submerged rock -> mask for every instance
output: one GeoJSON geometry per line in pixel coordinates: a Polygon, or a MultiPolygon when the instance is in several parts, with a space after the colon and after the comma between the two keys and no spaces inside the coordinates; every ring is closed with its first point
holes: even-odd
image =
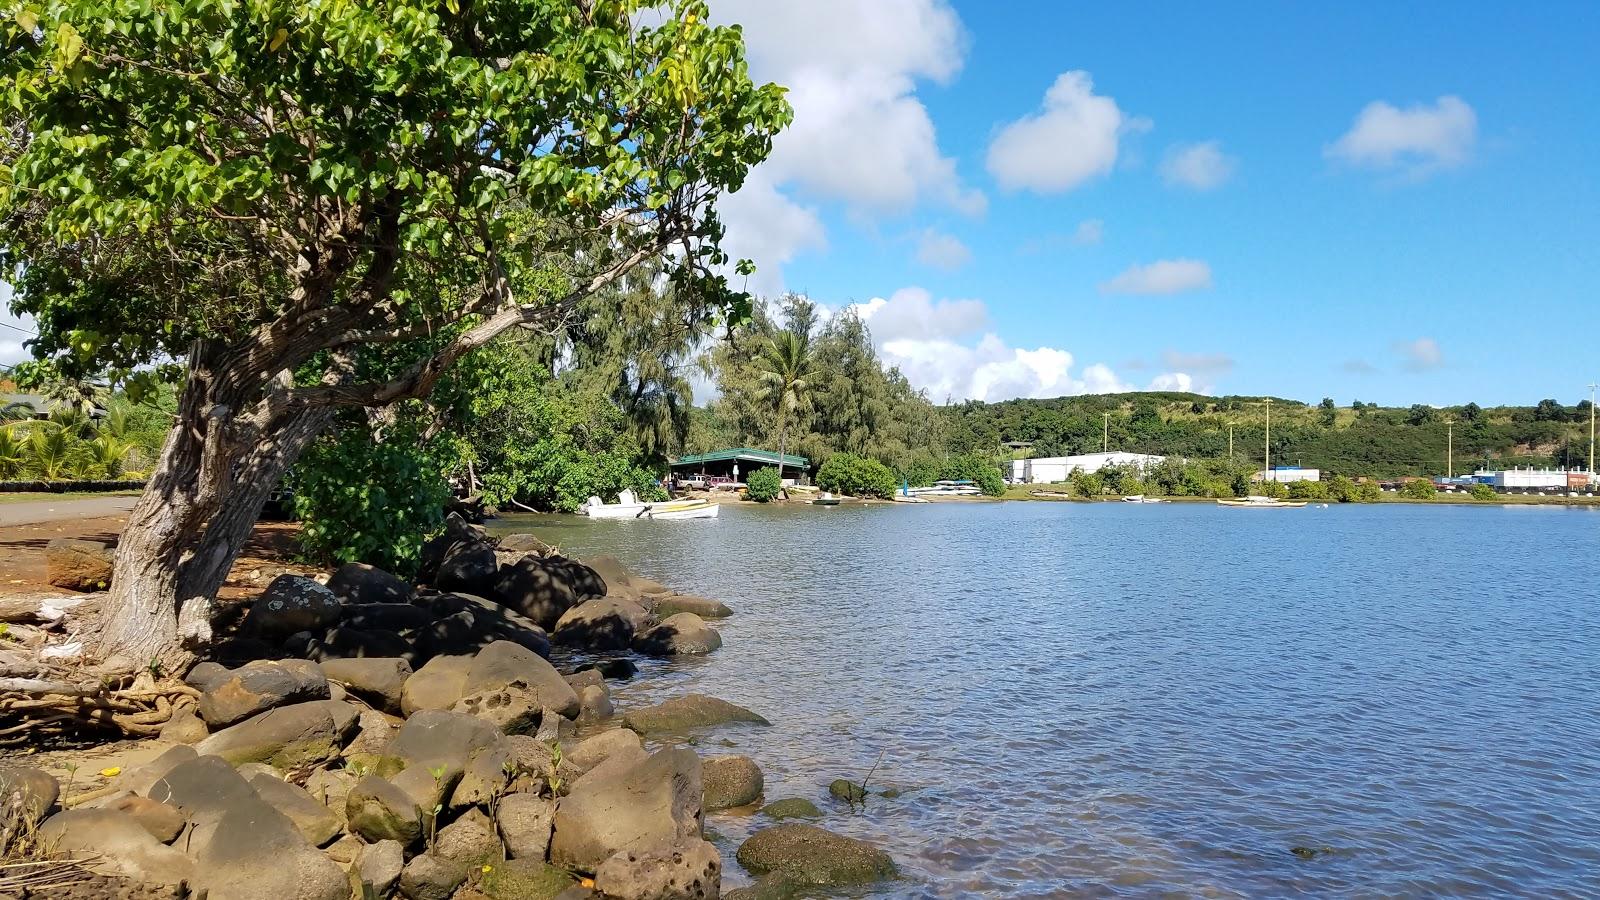
{"type": "Polygon", "coordinates": [[[720,634],[697,615],[686,611],[671,616],[660,623],[636,636],[633,645],[636,651],[652,656],[703,655],[720,648],[722,644],[720,634]]]}
{"type": "Polygon", "coordinates": [[[840,778],[830,783],[829,792],[832,797],[852,803],[864,803],[866,798],[866,791],[862,786],[847,779],[840,778]]]}
{"type": "Polygon", "coordinates": [[[760,799],[764,784],[763,772],[750,757],[735,755],[709,757],[702,762],[702,777],[704,788],[704,809],[708,812],[750,805],[760,799]]]}
{"type": "Polygon", "coordinates": [[[766,726],[771,723],[755,712],[720,699],[700,694],[687,694],[653,706],[627,712],[621,720],[624,726],[644,735],[671,732],[683,732],[691,729],[712,727],[733,723],[749,723],[766,726]]]}
{"type": "Polygon", "coordinates": [[[793,818],[821,818],[823,812],[811,801],[804,798],[785,798],[771,803],[760,809],[762,813],[775,820],[781,820],[793,818]]]}
{"type": "Polygon", "coordinates": [[[691,613],[704,618],[725,618],[732,615],[732,610],[725,604],[720,601],[691,595],[671,594],[654,599],[652,609],[656,615],[665,618],[670,617],[678,613],[691,613]]]}
{"type": "Polygon", "coordinates": [[[897,871],[892,859],[881,850],[863,841],[839,835],[811,825],[788,824],[771,827],[758,832],[743,843],[737,851],[737,860],[755,876],[775,875],[794,883],[817,886],[836,886],[864,884],[895,878],[897,871]]]}

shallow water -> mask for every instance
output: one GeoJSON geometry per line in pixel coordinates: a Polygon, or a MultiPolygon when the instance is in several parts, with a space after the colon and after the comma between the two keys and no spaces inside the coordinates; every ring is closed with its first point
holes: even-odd
{"type": "MultiPolygon", "coordinates": [[[[705,740],[704,752],[747,752],[765,768],[768,799],[805,795],[824,807],[827,827],[872,840],[892,853],[908,879],[873,890],[879,896],[1211,895],[1587,895],[1600,887],[1600,605],[1593,567],[1600,544],[1600,513],[1573,509],[1382,505],[1270,511],[1191,505],[998,503],[774,508],[729,505],[718,520],[612,522],[566,517],[512,517],[498,528],[534,531],[577,555],[605,552],[678,588],[726,600],[738,613],[721,624],[726,646],[703,660],[650,664],[648,676],[618,690],[620,703],[644,702],[692,690],[732,699],[767,715],[773,728],[729,728],[705,740]],[[854,811],[828,799],[826,785],[837,776],[860,780],[882,755],[870,784],[905,792],[854,811]]],[[[735,884],[732,848],[765,820],[759,816],[709,817],[735,884]]]]}

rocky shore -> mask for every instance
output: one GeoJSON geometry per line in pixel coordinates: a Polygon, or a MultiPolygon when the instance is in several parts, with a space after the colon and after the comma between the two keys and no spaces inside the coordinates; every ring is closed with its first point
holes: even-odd
{"type": "Polygon", "coordinates": [[[107,769],[105,786],[79,790],[14,753],[0,767],[1,897],[204,897],[214,900],[612,898],[623,900],[807,895],[896,877],[895,863],[880,849],[811,824],[822,812],[807,798],[765,798],[759,762],[737,754],[701,757],[688,743],[714,729],[762,728],[764,716],[726,700],[691,693],[639,708],[616,709],[608,684],[635,674],[634,654],[667,657],[715,652],[722,636],[707,622],[733,614],[722,602],[676,592],[607,558],[569,559],[529,534],[499,538],[452,516],[444,533],[426,544],[417,585],[370,566],[347,564],[326,579],[281,574],[248,607],[208,661],[194,666],[147,762],[124,770],[107,769]],[[754,885],[722,894],[723,858],[705,836],[705,816],[730,810],[772,821],[737,848],[737,863],[755,879],[754,885]],[[553,644],[570,663],[564,673],[551,663],[553,644]]]}

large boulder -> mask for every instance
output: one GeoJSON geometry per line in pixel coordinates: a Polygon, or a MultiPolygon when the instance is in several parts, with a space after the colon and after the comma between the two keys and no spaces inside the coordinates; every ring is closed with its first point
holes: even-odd
{"type": "Polygon", "coordinates": [[[428,626],[416,632],[417,652],[424,659],[442,655],[468,655],[495,641],[506,640],[524,646],[542,656],[549,657],[550,645],[547,632],[532,619],[473,594],[426,594],[418,602],[434,619],[428,626]]]}
{"type": "Polygon", "coordinates": [[[715,847],[703,839],[690,839],[676,845],[622,851],[610,857],[597,869],[594,880],[595,890],[605,897],[617,900],[697,900],[719,897],[721,887],[721,859],[715,847]]]}
{"type": "Polygon", "coordinates": [[[727,755],[706,758],[702,765],[704,792],[704,810],[710,812],[745,806],[755,803],[760,799],[764,784],[763,773],[757,764],[749,757],[738,755],[727,755]]]}
{"type": "Polygon", "coordinates": [[[215,754],[236,765],[248,762],[265,762],[279,769],[287,769],[310,763],[337,758],[342,747],[354,735],[358,721],[358,711],[347,703],[328,700],[295,704],[267,711],[209,736],[193,748],[200,754],[215,754]]]}
{"type": "Polygon", "coordinates": [[[473,660],[472,656],[443,656],[432,659],[408,677],[402,690],[401,706],[403,715],[409,716],[423,709],[449,709],[465,695],[467,676],[473,660]]]}
{"type": "Polygon", "coordinates": [[[412,666],[404,659],[396,657],[365,657],[359,658],[325,660],[321,664],[322,671],[329,680],[344,685],[351,694],[385,712],[400,713],[402,706],[402,696],[406,682],[413,674],[412,666]]]}
{"type": "Polygon", "coordinates": [[[606,590],[602,593],[636,597],[637,593],[633,587],[633,576],[622,562],[612,555],[598,555],[584,558],[583,563],[603,581],[606,590]]]}
{"type": "Polygon", "coordinates": [[[546,708],[541,705],[538,692],[529,688],[527,684],[519,680],[500,688],[484,690],[465,696],[452,707],[453,711],[470,715],[490,723],[506,734],[532,734],[538,731],[546,708]]]}
{"type": "Polygon", "coordinates": [[[650,604],[652,611],[655,615],[664,619],[680,613],[692,613],[704,619],[725,618],[732,615],[732,610],[721,601],[697,596],[673,593],[651,599],[650,604]]]}
{"type": "Polygon", "coordinates": [[[509,794],[500,800],[497,811],[498,830],[509,856],[514,859],[520,858],[542,860],[546,857],[550,844],[556,805],[555,801],[530,793],[509,794]]]}
{"type": "Polygon", "coordinates": [[[376,602],[355,606],[347,606],[341,623],[360,629],[405,634],[426,627],[435,617],[427,608],[408,602],[376,602]]]}
{"type": "Polygon", "coordinates": [[[268,640],[281,639],[300,632],[315,632],[325,629],[338,620],[342,612],[342,606],[331,590],[311,579],[285,573],[274,579],[252,606],[241,627],[245,632],[268,640]]]}
{"type": "Polygon", "coordinates": [[[46,576],[49,583],[55,586],[77,591],[101,591],[109,588],[116,552],[103,542],[73,539],[53,539],[47,542],[45,550],[46,576]]]}
{"type": "Polygon", "coordinates": [[[41,843],[66,856],[94,858],[89,867],[98,873],[122,877],[146,885],[181,886],[195,882],[195,864],[181,852],[160,842],[130,815],[110,809],[77,808],[54,815],[39,828],[38,837],[41,843]]]}
{"type": "Polygon", "coordinates": [[[498,539],[498,548],[502,551],[515,551],[543,555],[551,552],[555,549],[551,545],[534,535],[526,533],[515,533],[502,536],[498,539]]]}
{"type": "Polygon", "coordinates": [[[387,603],[402,604],[410,600],[411,586],[391,573],[376,567],[361,563],[347,563],[334,572],[327,585],[330,590],[343,601],[350,604],[366,604],[387,603]]]}
{"type": "Polygon", "coordinates": [[[386,769],[393,771],[412,767],[435,768],[442,766],[455,771],[457,776],[474,753],[495,743],[502,736],[493,725],[471,716],[444,710],[422,710],[411,717],[402,725],[385,751],[386,769]]]}
{"type": "Polygon", "coordinates": [[[402,870],[399,885],[401,895],[409,900],[448,900],[466,880],[467,870],[464,865],[426,852],[412,858],[402,870]]]}
{"type": "Polygon", "coordinates": [[[749,723],[766,726],[771,723],[755,712],[720,699],[700,694],[687,694],[652,706],[627,712],[622,718],[622,725],[641,734],[679,733],[698,728],[705,728],[734,723],[749,723]]]}
{"type": "Polygon", "coordinates": [[[186,824],[186,819],[181,810],[171,805],[133,794],[127,794],[104,803],[104,808],[125,813],[131,817],[162,844],[169,844],[179,835],[186,824]]]}
{"type": "Polygon", "coordinates": [[[439,534],[426,541],[420,550],[418,579],[422,583],[433,583],[446,556],[454,545],[461,541],[476,542],[485,542],[484,529],[469,524],[459,514],[451,512],[446,516],[443,529],[439,534]]]}
{"type": "Polygon", "coordinates": [[[415,798],[388,780],[375,775],[366,775],[346,795],[345,817],[351,831],[369,842],[395,841],[405,847],[415,843],[423,834],[423,813],[415,798]]]}
{"type": "Polygon", "coordinates": [[[329,844],[343,832],[343,818],[315,799],[303,788],[274,775],[258,774],[249,777],[249,783],[259,797],[288,818],[307,841],[319,847],[329,844]]]}
{"type": "Polygon", "coordinates": [[[894,878],[897,874],[895,865],[888,854],[866,842],[836,834],[811,825],[789,824],[771,827],[758,832],[738,847],[737,858],[741,865],[756,876],[775,875],[792,884],[826,887],[867,884],[894,878]]]}
{"type": "Polygon", "coordinates": [[[682,612],[671,616],[660,623],[636,636],[633,643],[634,649],[647,655],[662,657],[685,655],[704,655],[722,647],[722,641],[719,633],[705,623],[700,616],[687,612],[682,612]]]}
{"type": "Polygon", "coordinates": [[[397,840],[381,840],[365,847],[357,860],[356,877],[363,888],[370,889],[371,893],[360,892],[359,896],[386,897],[398,881],[405,863],[404,848],[397,840]]]}
{"type": "Polygon", "coordinates": [[[605,651],[625,649],[631,645],[635,635],[649,627],[650,621],[649,614],[637,603],[623,597],[606,596],[590,599],[567,610],[557,622],[551,637],[558,643],[594,651],[605,651]]]}
{"type": "Polygon", "coordinates": [[[477,694],[500,691],[520,683],[522,698],[536,709],[554,709],[567,718],[575,718],[581,709],[578,696],[552,665],[536,652],[511,641],[495,641],[471,657],[437,657],[418,670],[407,680],[402,693],[402,707],[407,716],[419,710],[452,708],[465,698],[477,694]]]}
{"type": "Polygon", "coordinates": [[[662,750],[612,778],[572,785],[572,792],[558,802],[549,859],[557,866],[593,873],[602,863],[618,852],[675,844],[701,837],[703,792],[699,757],[689,749],[662,750]]]}
{"type": "Polygon", "coordinates": [[[376,628],[360,628],[353,625],[341,624],[316,635],[306,631],[293,636],[284,645],[284,650],[295,656],[318,662],[336,659],[374,657],[386,658],[399,657],[410,659],[415,655],[415,649],[410,641],[393,631],[376,628]]]}
{"type": "Polygon", "coordinates": [[[280,661],[258,660],[230,671],[215,674],[205,680],[197,710],[200,717],[212,729],[229,726],[270,709],[291,704],[329,698],[329,684],[321,669],[309,661],[292,659],[280,661]]]}
{"type": "Polygon", "coordinates": [[[636,732],[623,728],[618,728],[605,731],[587,738],[572,748],[564,755],[562,764],[565,777],[570,781],[594,769],[609,758],[622,754],[643,758],[644,753],[642,741],[636,732]]]}
{"type": "Polygon", "coordinates": [[[546,629],[553,628],[565,612],[584,598],[605,593],[606,585],[593,571],[579,563],[560,557],[523,556],[513,564],[503,567],[495,584],[494,595],[504,605],[515,610],[546,629]]]}
{"type": "Polygon", "coordinates": [[[498,576],[499,563],[492,545],[476,540],[464,540],[456,543],[445,553],[434,581],[435,586],[444,591],[459,591],[483,596],[493,590],[498,576]]]}
{"type": "Polygon", "coordinates": [[[53,776],[38,768],[8,766],[0,769],[0,834],[30,829],[42,820],[55,804],[59,796],[59,784],[53,776]]]}

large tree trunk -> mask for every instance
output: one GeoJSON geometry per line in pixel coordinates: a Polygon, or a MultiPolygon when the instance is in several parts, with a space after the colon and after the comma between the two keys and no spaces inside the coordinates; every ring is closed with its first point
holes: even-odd
{"type": "Polygon", "coordinates": [[[210,640],[212,603],[275,484],[332,417],[328,409],[281,410],[261,421],[241,422],[239,395],[230,396],[229,379],[216,377],[199,349],[180,403],[179,424],[171,431],[143,495],[133,509],[118,545],[111,587],[103,609],[103,628],[97,653],[108,669],[127,671],[155,667],[170,673],[182,672],[195,660],[195,650],[210,640]]]}

